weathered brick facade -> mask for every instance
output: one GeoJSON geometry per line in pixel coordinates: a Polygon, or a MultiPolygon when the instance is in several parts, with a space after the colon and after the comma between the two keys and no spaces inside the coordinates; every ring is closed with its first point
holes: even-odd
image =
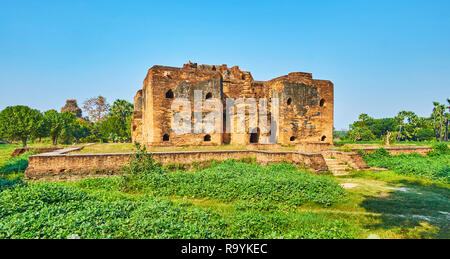
{"type": "MultiPolygon", "coordinates": [[[[135,99],[135,110],[132,122],[132,135],[133,141],[148,145],[211,145],[234,144],[238,145],[275,143],[285,145],[295,145],[301,143],[326,143],[331,144],[333,139],[333,84],[329,81],[313,79],[311,74],[296,72],[267,81],[255,81],[250,72],[242,71],[236,66],[229,68],[225,65],[198,65],[190,62],[181,68],[162,66],[154,66],[149,70],[144,82],[143,88],[137,92],[135,99]],[[223,105],[222,110],[223,116],[222,121],[214,123],[224,128],[233,124],[233,131],[216,132],[209,134],[196,132],[181,134],[176,134],[172,131],[173,115],[182,110],[172,110],[171,106],[176,98],[184,98],[190,101],[192,113],[192,121],[194,125],[195,117],[194,102],[194,90],[202,90],[202,103],[211,98],[216,98],[222,101],[223,105]],[[250,125],[249,116],[262,116],[261,112],[254,113],[247,108],[245,119],[245,132],[236,131],[237,116],[226,116],[226,106],[227,98],[248,100],[255,97],[258,107],[267,99],[267,108],[268,121],[262,129],[257,125],[250,125]],[[272,98],[279,98],[279,120],[271,124],[272,112],[272,98]]],[[[234,109],[235,113],[241,105],[247,107],[248,103],[242,103],[236,102],[234,109]]],[[[210,111],[203,107],[200,112],[206,113],[210,111]]]]}

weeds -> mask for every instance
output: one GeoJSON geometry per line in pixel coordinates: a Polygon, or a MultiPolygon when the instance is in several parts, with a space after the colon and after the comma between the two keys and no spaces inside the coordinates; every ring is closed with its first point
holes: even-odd
{"type": "Polygon", "coordinates": [[[445,145],[437,145],[435,149],[431,151],[428,156],[424,156],[414,153],[410,154],[392,155],[382,147],[372,154],[362,154],[365,160],[369,166],[384,167],[393,170],[398,173],[401,174],[426,178],[445,183],[450,183],[450,156],[448,147],[445,145]]]}
{"type": "Polygon", "coordinates": [[[147,154],[145,148],[138,147],[139,151],[126,169],[127,175],[124,176],[121,187],[124,192],[149,192],[159,196],[172,196],[198,198],[208,197],[223,201],[244,200],[279,202],[296,206],[309,202],[327,206],[343,200],[344,190],[334,181],[328,177],[311,175],[305,172],[299,172],[295,166],[286,163],[273,165],[266,167],[256,164],[249,164],[232,160],[228,160],[218,163],[213,163],[210,168],[203,169],[194,173],[182,171],[170,172],[152,159],[151,154],[147,154]]]}

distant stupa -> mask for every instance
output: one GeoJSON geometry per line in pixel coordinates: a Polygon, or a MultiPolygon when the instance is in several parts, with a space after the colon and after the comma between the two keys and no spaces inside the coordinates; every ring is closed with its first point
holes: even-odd
{"type": "Polygon", "coordinates": [[[76,117],[81,118],[82,116],[82,110],[78,107],[77,102],[77,100],[73,99],[69,99],[68,101],[67,99],[65,106],[61,108],[61,113],[65,112],[67,111],[72,113],[76,115],[76,117]]]}

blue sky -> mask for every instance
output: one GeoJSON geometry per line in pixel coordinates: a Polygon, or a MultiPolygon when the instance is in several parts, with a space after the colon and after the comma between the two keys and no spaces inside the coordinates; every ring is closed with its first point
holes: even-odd
{"type": "Polygon", "coordinates": [[[335,128],[346,128],[361,112],[376,117],[394,116],[399,110],[411,110],[422,116],[428,116],[432,108],[432,101],[445,102],[450,95],[450,1],[379,0],[373,1],[162,1],[16,1],[2,0],[0,12],[0,109],[13,105],[21,104],[42,110],[59,109],[67,99],[76,98],[80,104],[91,96],[104,95],[110,102],[119,98],[131,101],[136,91],[141,88],[147,69],[154,65],[180,66],[189,60],[202,64],[219,64],[238,65],[243,69],[251,72],[256,80],[266,80],[295,71],[311,72],[315,78],[332,80],[335,85],[335,128]]]}

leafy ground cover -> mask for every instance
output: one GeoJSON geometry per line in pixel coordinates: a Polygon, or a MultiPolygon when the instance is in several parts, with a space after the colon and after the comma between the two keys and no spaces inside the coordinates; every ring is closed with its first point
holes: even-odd
{"type": "MultiPolygon", "coordinates": [[[[18,177],[22,177],[24,172],[28,166],[28,157],[34,153],[28,152],[19,156],[15,158],[11,158],[13,151],[17,148],[21,148],[21,145],[15,144],[0,144],[0,179],[13,179],[18,177]]],[[[40,143],[29,143],[28,147],[32,148],[47,147],[52,147],[47,138],[40,143]]],[[[67,146],[73,146],[71,145],[58,145],[62,147],[67,146]]]]}
{"type": "Polygon", "coordinates": [[[341,200],[344,195],[343,189],[334,181],[330,178],[322,176],[311,175],[305,172],[299,172],[295,166],[284,163],[264,167],[258,164],[250,164],[228,160],[214,164],[209,168],[201,170],[194,173],[182,171],[170,172],[164,167],[154,161],[144,148],[141,152],[135,154],[135,158],[127,169],[128,174],[123,179],[122,189],[128,191],[145,191],[160,196],[170,196],[201,198],[208,197],[223,201],[244,200],[278,202],[298,206],[308,202],[329,206],[341,200]]]}
{"type": "Polygon", "coordinates": [[[74,183],[33,183],[25,184],[20,181],[1,181],[0,206],[0,238],[65,238],[70,237],[93,238],[351,238],[356,237],[354,227],[343,220],[336,218],[328,218],[318,214],[305,212],[299,213],[287,204],[262,201],[239,200],[232,202],[224,202],[210,198],[210,206],[197,205],[194,198],[162,196],[156,197],[147,192],[137,194],[119,190],[124,184],[124,178],[105,178],[103,179],[89,179],[74,183]]]}
{"type": "Polygon", "coordinates": [[[16,145],[0,145],[0,179],[13,179],[19,177],[21,177],[23,173],[28,166],[28,156],[31,154],[24,154],[20,156],[15,158],[11,158],[11,155],[18,146],[16,145]]]}
{"type": "Polygon", "coordinates": [[[415,153],[409,154],[391,155],[384,149],[379,149],[375,152],[367,155],[363,154],[365,160],[369,166],[381,167],[390,169],[400,174],[421,177],[443,182],[450,183],[450,150],[446,144],[439,145],[435,145],[435,150],[431,151],[428,156],[423,156],[415,153]]]}
{"type": "MultiPolygon", "coordinates": [[[[159,166],[142,154],[127,170],[128,174],[122,177],[94,178],[73,182],[39,183],[22,181],[22,167],[13,167],[0,175],[0,238],[223,238],[365,238],[369,237],[390,238],[450,238],[450,185],[444,181],[413,174],[404,174],[393,171],[376,172],[372,171],[354,172],[346,176],[317,176],[286,164],[264,167],[254,164],[250,160],[245,163],[235,161],[215,162],[187,171],[159,166]],[[352,187],[345,189],[340,188],[338,184],[352,187]]],[[[12,160],[8,158],[0,165],[11,164],[12,160]]]]}

